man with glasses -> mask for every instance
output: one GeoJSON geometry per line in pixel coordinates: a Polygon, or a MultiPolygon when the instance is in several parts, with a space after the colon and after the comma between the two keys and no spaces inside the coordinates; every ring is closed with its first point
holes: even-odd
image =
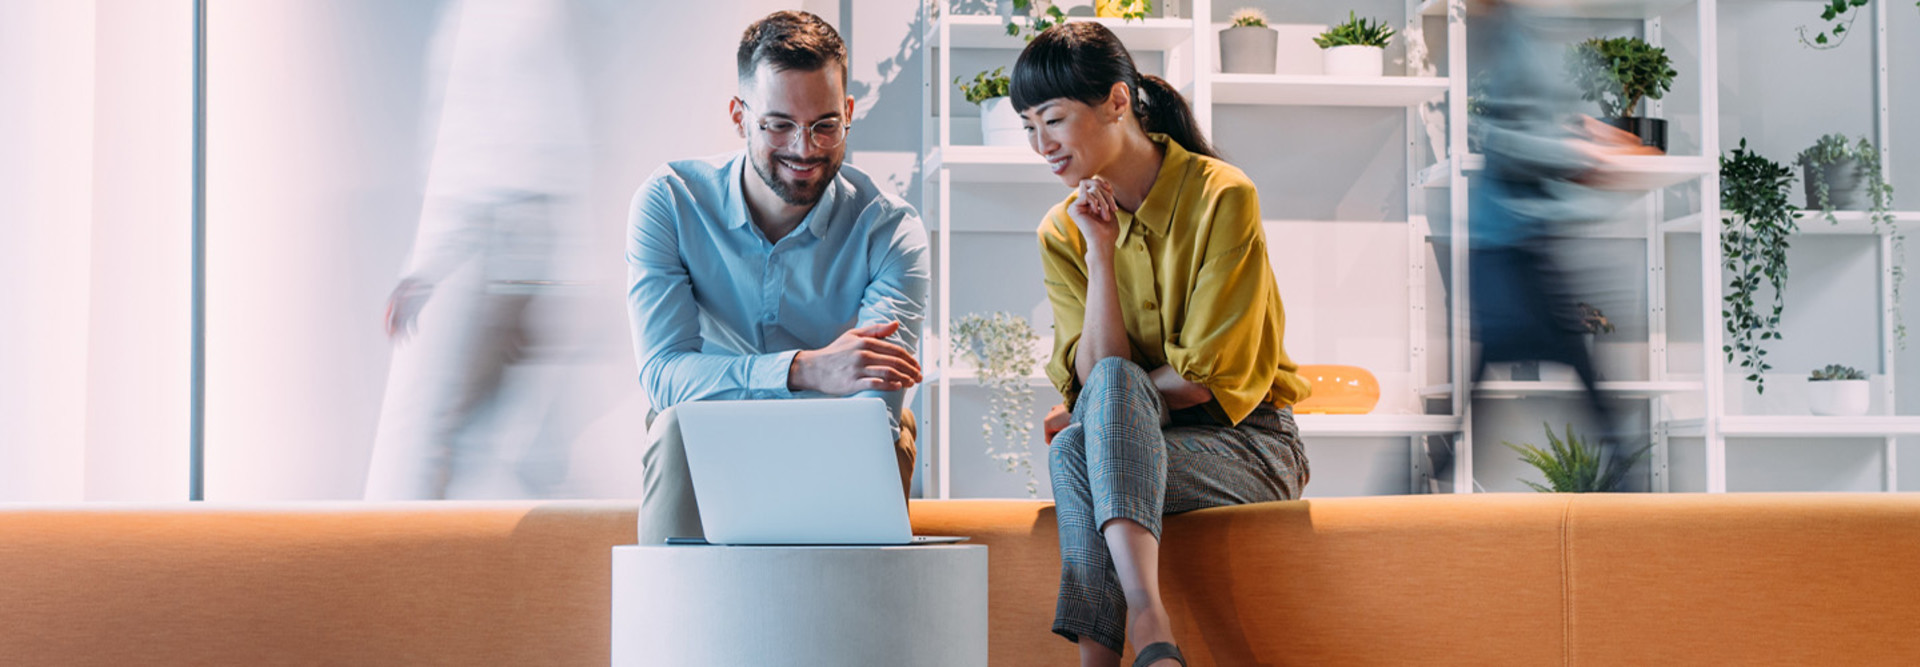
{"type": "Polygon", "coordinates": [[[689,401],[859,395],[881,396],[890,407],[904,492],[910,482],[915,451],[913,417],[902,406],[904,391],[922,380],[915,352],[930,288],[926,232],[913,208],[843,161],[855,103],[847,93],[847,50],[834,28],[810,13],[782,10],[748,27],[738,48],[738,95],[728,105],[732,121],[746,143],[745,150],[711,158],[671,162],[656,172],[634,197],[627,245],[629,310],[642,383],[654,407],[644,459],[644,491],[639,526],[641,544],[703,535],[673,406],[689,401]]]}

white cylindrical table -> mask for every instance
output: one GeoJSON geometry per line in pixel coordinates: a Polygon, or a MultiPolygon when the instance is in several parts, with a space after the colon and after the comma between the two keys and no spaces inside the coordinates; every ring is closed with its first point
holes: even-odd
{"type": "Polygon", "coordinates": [[[616,667],[646,665],[790,665],[794,666],[909,665],[981,667],[987,664],[987,551],[985,546],[809,547],[631,546],[613,547],[612,662],[616,667]]]}

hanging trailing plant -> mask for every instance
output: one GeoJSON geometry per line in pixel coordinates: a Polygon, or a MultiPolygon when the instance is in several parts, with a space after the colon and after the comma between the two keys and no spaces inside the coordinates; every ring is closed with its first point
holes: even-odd
{"type": "Polygon", "coordinates": [[[1729,341],[1722,348],[1729,362],[1739,361],[1758,391],[1764,393],[1764,373],[1772,368],[1766,361],[1765,341],[1781,338],[1778,329],[1784,303],[1784,286],[1788,278],[1787,253],[1790,238],[1797,230],[1795,219],[1798,211],[1787,199],[1793,173],[1788,167],[1749,151],[1744,138],[1738,148],[1720,159],[1723,206],[1733,216],[1722,228],[1720,239],[1724,269],[1731,274],[1730,291],[1723,296],[1722,322],[1729,341]],[[1763,282],[1772,289],[1771,309],[1763,312],[1757,302],[1763,282]]]}
{"type": "Polygon", "coordinates": [[[1893,254],[1891,282],[1895,337],[1900,347],[1905,348],[1907,330],[1899,307],[1904,277],[1904,236],[1898,232],[1891,209],[1892,186],[1885,179],[1878,150],[1865,136],[1852,143],[1842,134],[1827,134],[1797,156],[1797,160],[1803,167],[1808,188],[1808,206],[1820,208],[1829,224],[1838,224],[1830,183],[1841,169],[1853,169],[1853,174],[1845,174],[1865,183],[1868,200],[1867,217],[1875,233],[1890,236],[1893,244],[1893,254]]]}
{"type": "MultiPolygon", "coordinates": [[[[1068,16],[1053,2],[1046,2],[1043,8],[1036,10],[1033,0],[1013,0],[1015,14],[1025,17],[1025,30],[1024,39],[1029,41],[1035,36],[1049,28],[1065,22],[1068,16]]],[[[1020,18],[1010,18],[1005,27],[1007,36],[1021,36],[1023,27],[1020,18]]]]}
{"type": "Polygon", "coordinates": [[[987,456],[1001,463],[1007,472],[1025,472],[1029,497],[1038,497],[1038,482],[1033,468],[1030,441],[1031,427],[1035,420],[1032,402],[1033,391],[1028,379],[1040,360],[1036,344],[1039,338],[1025,318],[1003,312],[996,312],[989,315],[970,314],[953,323],[952,333],[954,348],[965,360],[976,367],[979,381],[991,394],[988,413],[982,420],[982,433],[987,443],[987,456]]]}
{"type": "Polygon", "coordinates": [[[1095,0],[1096,16],[1105,17],[1116,17],[1128,21],[1145,18],[1152,10],[1151,0],[1095,0]]]}
{"type": "Polygon", "coordinates": [[[1799,42],[1810,48],[1825,50],[1835,48],[1843,43],[1860,14],[1858,10],[1868,5],[1868,0],[1826,0],[1822,6],[1820,17],[1825,26],[1810,41],[1807,36],[1807,26],[1798,26],[1799,42]]]}
{"type": "MultiPolygon", "coordinates": [[[[1844,42],[1862,9],[1869,4],[1868,0],[1823,0],[1820,18],[1825,25],[1811,41],[1807,37],[1807,26],[1798,26],[1799,42],[1810,48],[1824,50],[1836,48],[1844,42]]],[[[1915,7],[1920,9],[1920,1],[1916,1],[1915,7]]]]}
{"type": "MultiPolygon", "coordinates": [[[[1022,20],[1016,17],[1010,18],[1005,26],[1006,34],[1010,36],[1021,36],[1028,41],[1047,29],[1067,21],[1067,16],[1055,3],[1048,0],[1012,0],[1015,14],[1020,17],[1025,17],[1024,26],[1022,20]]],[[[1103,0],[1107,5],[1105,10],[1127,22],[1144,19],[1152,10],[1151,0],[1103,0]]],[[[1110,15],[1104,12],[1102,16],[1110,15]]]]}

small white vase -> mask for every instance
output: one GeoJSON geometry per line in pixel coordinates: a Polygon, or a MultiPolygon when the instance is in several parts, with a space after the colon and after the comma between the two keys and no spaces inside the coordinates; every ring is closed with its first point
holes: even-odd
{"type": "Polygon", "coordinates": [[[981,125],[984,146],[1027,146],[1028,142],[1019,116],[1014,110],[1009,97],[1001,96],[984,100],[981,104],[981,125]]]}
{"type": "Polygon", "coordinates": [[[1234,26],[1219,32],[1221,67],[1222,73],[1271,74],[1275,73],[1277,61],[1278,32],[1272,28],[1253,26],[1234,26]]]}
{"type": "Polygon", "coordinates": [[[1380,47],[1348,45],[1329,48],[1323,51],[1323,67],[1325,75],[1342,76],[1378,77],[1383,75],[1384,67],[1384,49],[1380,47]]]}
{"type": "Polygon", "coordinates": [[[1811,414],[1822,416],[1857,416],[1867,413],[1870,401],[1869,380],[1809,380],[1808,400],[1811,414]]]}

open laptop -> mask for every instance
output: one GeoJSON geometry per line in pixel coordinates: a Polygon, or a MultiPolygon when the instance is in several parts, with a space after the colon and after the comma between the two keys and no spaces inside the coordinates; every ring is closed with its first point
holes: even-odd
{"type": "Polygon", "coordinates": [[[912,536],[895,453],[894,438],[885,404],[879,398],[838,398],[690,402],[676,407],[706,542],[731,545],[897,545],[959,542],[967,538],[912,536]]]}

